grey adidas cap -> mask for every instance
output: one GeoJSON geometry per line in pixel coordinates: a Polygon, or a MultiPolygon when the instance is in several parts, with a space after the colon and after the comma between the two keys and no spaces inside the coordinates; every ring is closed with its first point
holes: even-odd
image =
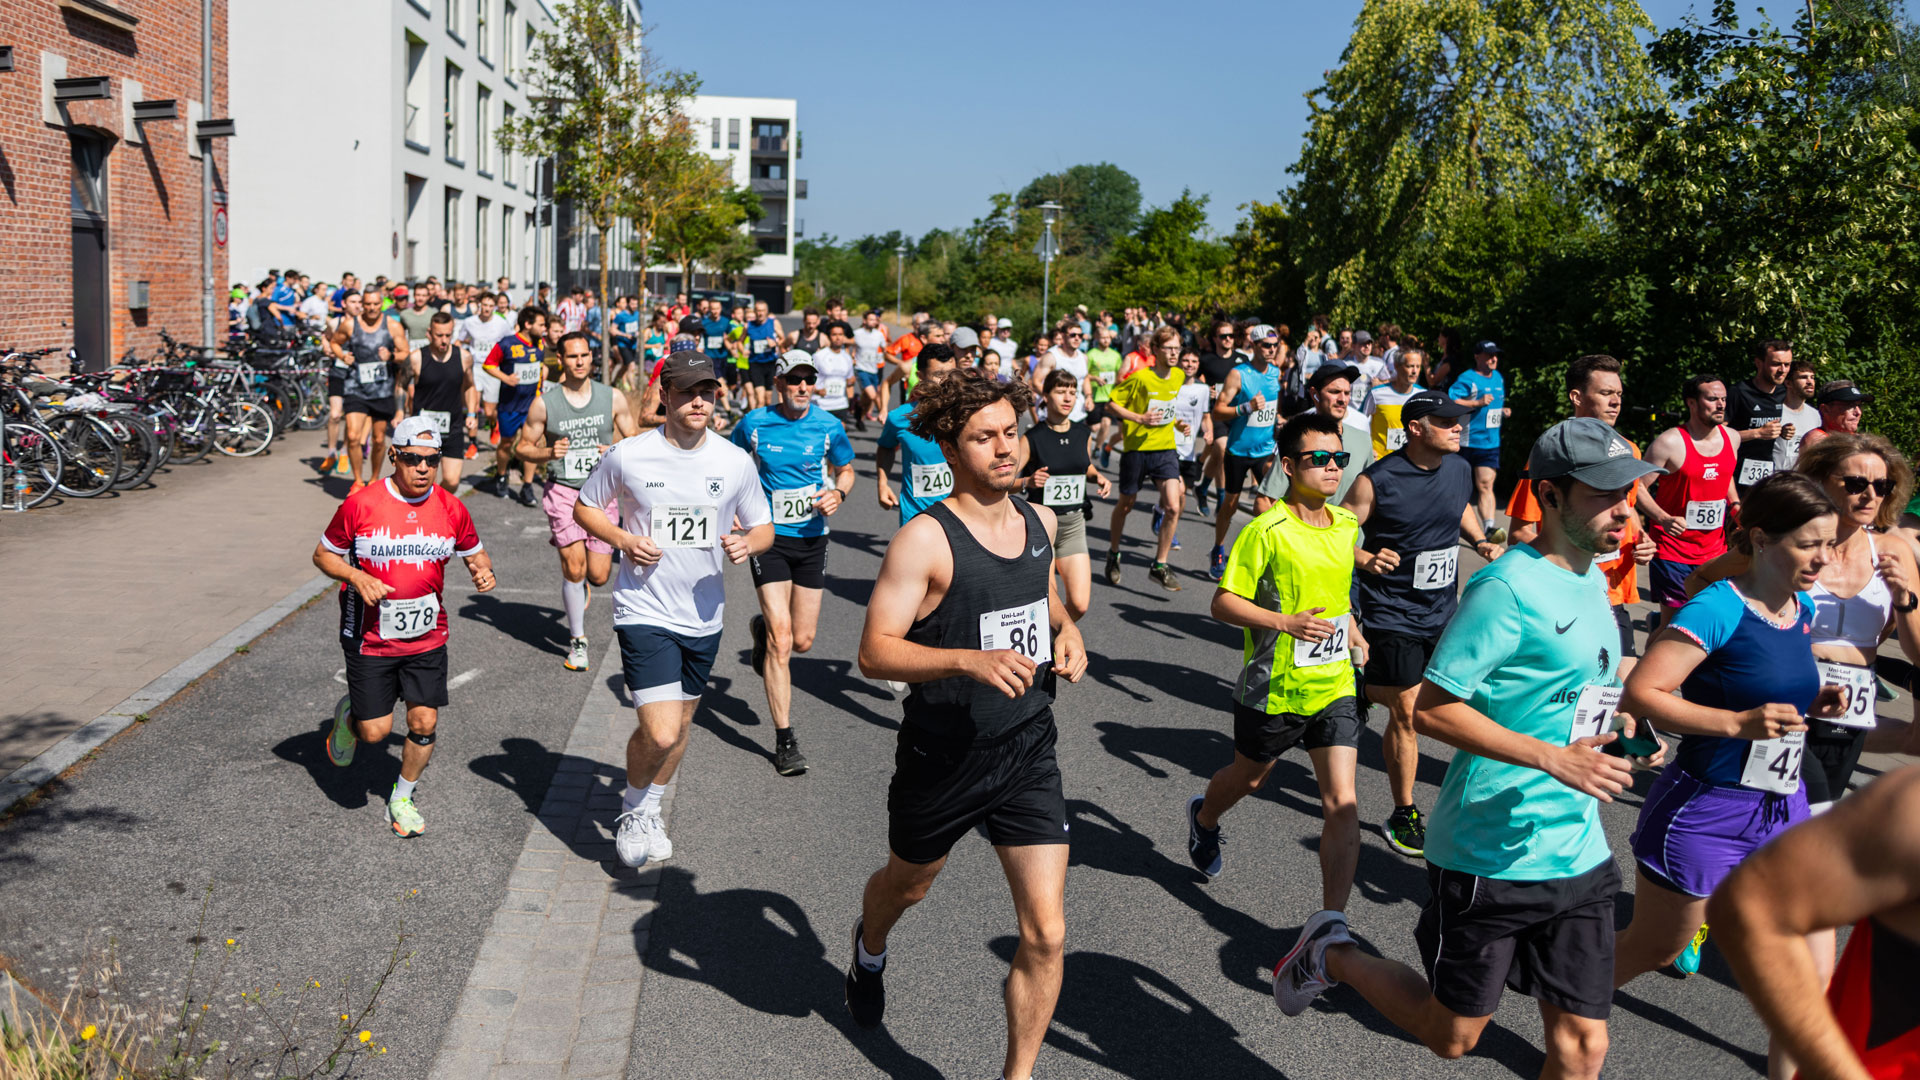
{"type": "Polygon", "coordinates": [[[1598,419],[1582,417],[1562,421],[1543,433],[1535,443],[1529,456],[1528,471],[1530,479],[1550,479],[1567,477],[1601,491],[1619,490],[1644,477],[1660,474],[1664,471],[1646,463],[1634,454],[1633,447],[1610,426],[1598,419]]]}

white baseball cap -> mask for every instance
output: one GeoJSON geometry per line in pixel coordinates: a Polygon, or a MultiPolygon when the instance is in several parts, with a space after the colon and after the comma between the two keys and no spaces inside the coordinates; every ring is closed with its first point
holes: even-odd
{"type": "Polygon", "coordinates": [[[797,368],[805,367],[818,372],[811,354],[803,350],[793,349],[783,354],[778,362],[775,373],[778,377],[785,377],[797,368]]]}
{"type": "Polygon", "coordinates": [[[432,420],[423,416],[410,416],[396,423],[390,437],[391,444],[396,450],[412,447],[423,447],[439,450],[442,446],[442,439],[432,420]]]}

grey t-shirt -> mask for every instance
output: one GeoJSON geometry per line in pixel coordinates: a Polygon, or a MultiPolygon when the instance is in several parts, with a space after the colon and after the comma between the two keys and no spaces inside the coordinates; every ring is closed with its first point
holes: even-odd
{"type": "MultiPolygon", "coordinates": [[[[1350,455],[1349,464],[1343,469],[1340,484],[1328,502],[1335,505],[1340,504],[1356,479],[1374,460],[1371,427],[1358,425],[1353,421],[1365,419],[1350,411],[1347,419],[1342,422],[1342,449],[1350,455]]],[[[1288,477],[1275,463],[1256,490],[1257,494],[1278,501],[1284,499],[1289,483],[1288,477]]]]}
{"type": "Polygon", "coordinates": [[[1792,425],[1795,433],[1791,439],[1783,437],[1773,440],[1773,459],[1776,471],[1789,471],[1795,467],[1802,442],[1808,432],[1821,425],[1821,418],[1818,408],[1811,402],[1806,402],[1798,409],[1792,409],[1782,406],[1781,420],[1784,425],[1792,425]]]}

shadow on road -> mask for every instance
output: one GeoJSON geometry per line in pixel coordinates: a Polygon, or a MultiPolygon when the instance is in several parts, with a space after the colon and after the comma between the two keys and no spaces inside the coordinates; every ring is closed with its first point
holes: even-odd
{"type": "Polygon", "coordinates": [[[489,594],[473,594],[459,613],[460,618],[475,620],[534,648],[556,655],[565,655],[567,642],[563,613],[554,606],[507,600],[489,594]]]}
{"type": "Polygon", "coordinates": [[[1154,703],[1164,706],[1170,703],[1217,702],[1224,706],[1230,704],[1231,684],[1214,674],[1197,670],[1181,664],[1137,658],[1113,658],[1090,650],[1088,673],[1096,682],[1114,689],[1143,704],[1154,703]],[[1159,697],[1122,684],[1120,678],[1146,685],[1150,689],[1159,693],[1159,697]]]}
{"type": "Polygon", "coordinates": [[[1110,605],[1121,620],[1131,625],[1157,633],[1164,637],[1202,642],[1211,642],[1224,648],[1239,649],[1242,644],[1242,631],[1217,620],[1206,613],[1144,608],[1130,603],[1121,602],[1110,605]]]}
{"type": "Polygon", "coordinates": [[[111,809],[77,810],[58,805],[57,801],[64,785],[56,781],[45,789],[39,802],[0,822],[0,880],[6,880],[7,873],[20,871],[34,863],[36,859],[28,852],[49,840],[65,838],[68,843],[85,843],[88,836],[106,832],[130,832],[141,827],[147,819],[139,815],[111,809]]]}
{"type": "Polygon", "coordinates": [[[359,743],[351,764],[343,768],[333,764],[327,755],[326,740],[333,722],[331,716],[321,722],[318,728],[289,737],[273,747],[273,753],[281,759],[305,768],[316,787],[339,807],[350,810],[364,808],[371,802],[383,805],[398,775],[405,730],[404,709],[395,718],[395,730],[380,744],[359,743]]]}

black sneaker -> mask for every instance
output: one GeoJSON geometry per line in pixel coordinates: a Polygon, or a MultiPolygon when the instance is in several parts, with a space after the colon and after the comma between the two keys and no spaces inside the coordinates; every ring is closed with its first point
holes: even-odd
{"type": "Polygon", "coordinates": [[[532,482],[522,483],[517,496],[517,501],[524,506],[531,507],[538,505],[540,500],[536,485],[532,482]]]}
{"type": "Polygon", "coordinates": [[[1187,817],[1189,828],[1189,855],[1194,867],[1210,879],[1216,878],[1223,869],[1221,830],[1217,827],[1208,830],[1198,824],[1197,813],[1204,802],[1204,795],[1197,795],[1190,798],[1187,804],[1187,817]]]}
{"type": "Polygon", "coordinates": [[[756,675],[763,677],[767,652],[767,638],[765,618],[760,614],[755,614],[750,621],[750,635],[752,640],[751,659],[751,666],[756,675]]]}
{"type": "Polygon", "coordinates": [[[1117,552],[1111,552],[1107,558],[1104,572],[1107,581],[1113,585],[1119,585],[1122,579],[1121,568],[1121,555],[1117,552]]]}
{"type": "Polygon", "coordinates": [[[1425,828],[1424,819],[1416,808],[1409,807],[1395,810],[1385,824],[1386,839],[1392,848],[1402,854],[1411,857],[1424,857],[1425,828]]]}
{"type": "Polygon", "coordinates": [[[1153,566],[1150,570],[1149,576],[1167,591],[1181,591],[1182,587],[1178,582],[1169,564],[1161,563],[1153,566]]]}
{"type": "Polygon", "coordinates": [[[859,963],[859,944],[863,931],[863,920],[857,920],[853,932],[853,954],[845,981],[845,1002],[855,1023],[862,1028],[871,1029],[881,1025],[885,1009],[884,975],[885,959],[879,971],[868,970],[859,963]]]}
{"type": "Polygon", "coordinates": [[[797,740],[777,744],[774,762],[777,773],[783,776],[793,776],[805,773],[808,767],[806,760],[797,747],[797,740]]]}

